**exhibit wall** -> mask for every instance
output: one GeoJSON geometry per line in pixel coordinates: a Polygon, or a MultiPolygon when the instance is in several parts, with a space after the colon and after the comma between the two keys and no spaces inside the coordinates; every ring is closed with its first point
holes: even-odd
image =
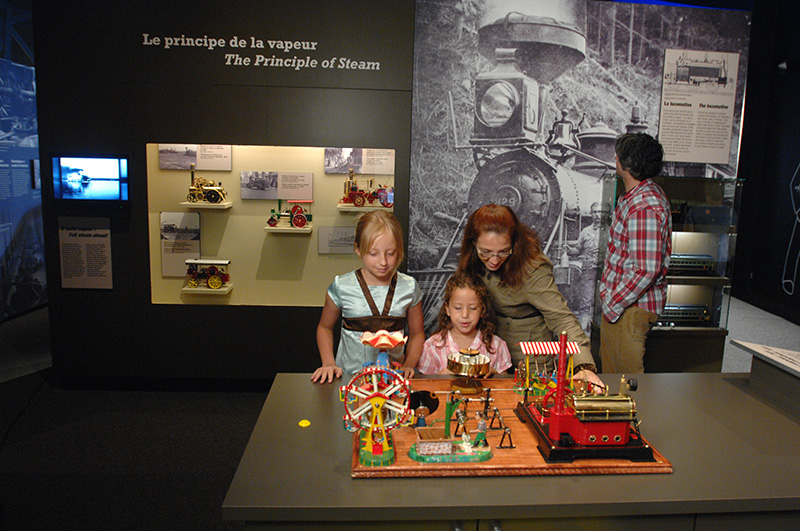
{"type": "Polygon", "coordinates": [[[797,125],[800,120],[800,104],[796,96],[800,88],[800,48],[797,44],[796,29],[800,21],[800,5],[783,0],[759,5],[754,13],[754,27],[753,52],[763,59],[757,63],[756,82],[748,86],[747,112],[745,116],[742,166],[747,176],[742,197],[740,225],[741,229],[734,272],[733,292],[735,296],[800,325],[800,216],[800,144],[797,133],[797,125]]]}
{"type": "MultiPolygon", "coordinates": [[[[264,302],[283,305],[186,303],[170,282],[152,289],[150,212],[177,209],[188,189],[189,179],[181,177],[181,197],[148,197],[148,144],[175,143],[242,146],[361,147],[396,150],[394,213],[405,223],[407,219],[414,3],[377,1],[333,2],[240,2],[232,3],[158,2],[114,3],[85,1],[67,4],[45,0],[34,4],[42,175],[52,175],[51,154],[95,155],[104,154],[124,155],[128,160],[130,200],[112,204],[54,201],[52,178],[43,179],[44,220],[54,372],[57,376],[75,379],[143,378],[242,379],[270,378],[278,371],[312,371],[319,363],[314,336],[326,285],[341,271],[352,269],[352,258],[323,258],[300,276],[292,247],[314,247],[309,237],[267,235],[263,226],[276,203],[261,201],[236,206],[207,225],[210,237],[239,239],[238,245],[249,248],[261,268],[251,273],[230,264],[235,293],[248,285],[245,274],[262,275],[263,283],[297,278],[277,291],[265,288],[264,302]],[[111,272],[93,287],[64,288],[64,257],[58,240],[83,232],[108,243],[98,251],[111,272]],[[240,212],[259,220],[241,231],[231,232],[240,212]],[[66,225],[76,219],[90,228],[66,225]]],[[[353,224],[352,213],[331,214],[330,225],[353,224]]],[[[316,179],[333,179],[339,192],[342,176],[317,175],[318,160],[313,170],[316,179]]],[[[337,198],[326,194],[310,206],[312,214],[320,201],[335,203],[337,198]]]]}
{"type": "Polygon", "coordinates": [[[43,237],[41,211],[41,184],[39,176],[39,164],[35,73],[32,67],[21,65],[5,60],[0,60],[0,79],[2,83],[0,94],[0,323],[47,304],[43,237]]]}
{"type": "MultiPolygon", "coordinates": [[[[518,163],[513,154],[498,158],[496,147],[473,142],[475,87],[493,65],[478,48],[479,32],[500,2],[469,1],[452,7],[428,1],[270,2],[200,5],[188,1],[119,3],[35,1],[34,7],[41,175],[52,175],[52,154],[121,155],[127,157],[131,197],[120,205],[54,201],[52,179],[42,179],[43,216],[54,371],[64,378],[125,378],[262,379],[281,371],[311,371],[319,364],[314,335],[326,286],[337,273],[352,269],[352,257],[313,257],[316,236],[267,234],[263,227],[274,201],[238,202],[227,212],[200,212],[201,233],[215,258],[231,258],[232,293],[220,299],[194,299],[181,293],[185,279],[159,274],[157,217],[163,212],[193,211],[180,205],[189,182],[185,174],[163,189],[150,180],[164,175],[153,158],[159,143],[305,148],[364,147],[395,150],[394,212],[409,231],[408,269],[423,275],[429,268],[443,279],[449,270],[463,214],[483,200],[471,185],[490,161],[518,163]],[[96,236],[107,273],[94,287],[64,287],[64,260],[60,240],[74,233],[96,236]]],[[[565,258],[557,249],[572,242],[590,221],[587,213],[606,175],[607,160],[597,165],[569,156],[570,142],[547,140],[569,123],[603,143],[633,122],[658,132],[663,68],[653,64],[668,48],[737,53],[738,74],[727,89],[733,87],[731,140],[724,169],[737,173],[739,128],[748,60],[748,13],[650,6],[636,28],[626,26],[627,3],[611,18],[611,2],[556,2],[586,34],[585,60],[547,85],[536,145],[528,153],[542,182],[557,182],[565,198],[531,212],[548,223],[544,231],[553,259],[565,258]],[[600,95],[591,91],[593,78],[601,78],[608,87],[600,95]],[[661,42],[660,9],[669,10],[664,38],[661,42]],[[610,49],[615,74],[603,64],[610,49]],[[630,36],[648,36],[619,47],[630,36]],[[615,43],[604,28],[617,28],[615,43]]],[[[326,212],[337,198],[315,193],[311,212],[333,226],[353,225],[352,213],[326,212]]],[[[313,178],[340,181],[340,177],[321,176],[315,165],[313,178]]],[[[690,173],[705,173],[706,164],[695,163],[690,173]]],[[[507,12],[519,12],[519,2],[509,2],[507,12]]],[[[581,258],[567,255],[571,270],[581,258]]],[[[549,10],[532,16],[553,17],[549,10]]]]}

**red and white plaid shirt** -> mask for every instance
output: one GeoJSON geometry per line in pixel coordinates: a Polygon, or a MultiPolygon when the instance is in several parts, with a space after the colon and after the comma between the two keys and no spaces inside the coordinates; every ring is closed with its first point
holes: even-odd
{"type": "Polygon", "coordinates": [[[621,196],[615,210],[610,229],[608,248],[600,289],[603,316],[611,322],[616,322],[627,307],[636,305],[649,312],[660,314],[664,308],[667,290],[666,276],[671,252],[671,235],[672,229],[670,205],[663,190],[651,179],[646,179],[621,196]]]}

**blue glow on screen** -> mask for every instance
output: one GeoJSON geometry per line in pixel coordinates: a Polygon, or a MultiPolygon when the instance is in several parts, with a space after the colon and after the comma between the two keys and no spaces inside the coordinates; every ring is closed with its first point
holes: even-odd
{"type": "Polygon", "coordinates": [[[128,201],[128,158],[119,157],[61,156],[53,157],[53,175],[54,195],[55,199],[74,200],[128,201]]]}

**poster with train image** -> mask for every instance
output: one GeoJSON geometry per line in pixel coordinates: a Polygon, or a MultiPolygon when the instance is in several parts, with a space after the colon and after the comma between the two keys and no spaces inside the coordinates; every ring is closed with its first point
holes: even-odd
{"type": "MultiPolygon", "coordinates": [[[[738,139],[747,66],[748,12],[580,0],[462,0],[454,5],[428,0],[416,1],[415,57],[410,184],[408,270],[423,286],[426,329],[434,326],[445,280],[455,270],[464,223],[471,212],[487,202],[507,204],[541,237],[544,251],[552,261],[557,284],[588,333],[595,308],[595,289],[603,265],[607,228],[616,195],[614,142],[619,133],[643,131],[658,137],[665,49],[708,50],[739,54],[738,75],[728,88],[736,93],[732,137],[738,139]],[[594,245],[581,245],[581,233],[595,231],[594,245]]],[[[669,162],[664,171],[673,176],[707,176],[709,162],[669,162]]],[[[733,141],[727,163],[716,164],[714,174],[735,177],[738,142],[733,141]]]]}

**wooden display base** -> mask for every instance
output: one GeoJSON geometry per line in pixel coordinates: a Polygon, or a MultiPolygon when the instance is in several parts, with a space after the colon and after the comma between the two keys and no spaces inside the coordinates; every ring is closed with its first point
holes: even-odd
{"type": "MultiPolygon", "coordinates": [[[[569,475],[602,474],[645,474],[672,473],[672,465],[653,447],[653,462],[635,462],[625,459],[602,458],[578,459],[570,463],[547,463],[537,447],[537,440],[530,428],[519,421],[513,410],[523,397],[513,391],[513,379],[481,379],[485,387],[491,388],[492,401],[487,414],[487,441],[492,449],[493,457],[487,461],[472,463],[420,463],[408,456],[411,445],[417,442],[416,431],[411,427],[398,428],[392,431],[396,462],[390,466],[368,467],[359,464],[359,434],[355,433],[353,439],[351,477],[356,478],[484,476],[569,475]],[[493,419],[493,410],[496,406],[505,426],[511,430],[509,435],[501,428],[498,420],[493,419]],[[506,438],[501,445],[504,434],[506,438]]],[[[427,424],[438,426],[443,424],[446,394],[439,394],[450,389],[451,379],[416,379],[410,381],[412,391],[427,390],[436,392],[440,400],[439,408],[426,418],[427,424]]],[[[475,402],[468,402],[466,433],[476,427],[475,412],[483,410],[483,406],[475,402]]],[[[455,432],[457,424],[454,420],[451,424],[451,431],[455,432]]]]}

